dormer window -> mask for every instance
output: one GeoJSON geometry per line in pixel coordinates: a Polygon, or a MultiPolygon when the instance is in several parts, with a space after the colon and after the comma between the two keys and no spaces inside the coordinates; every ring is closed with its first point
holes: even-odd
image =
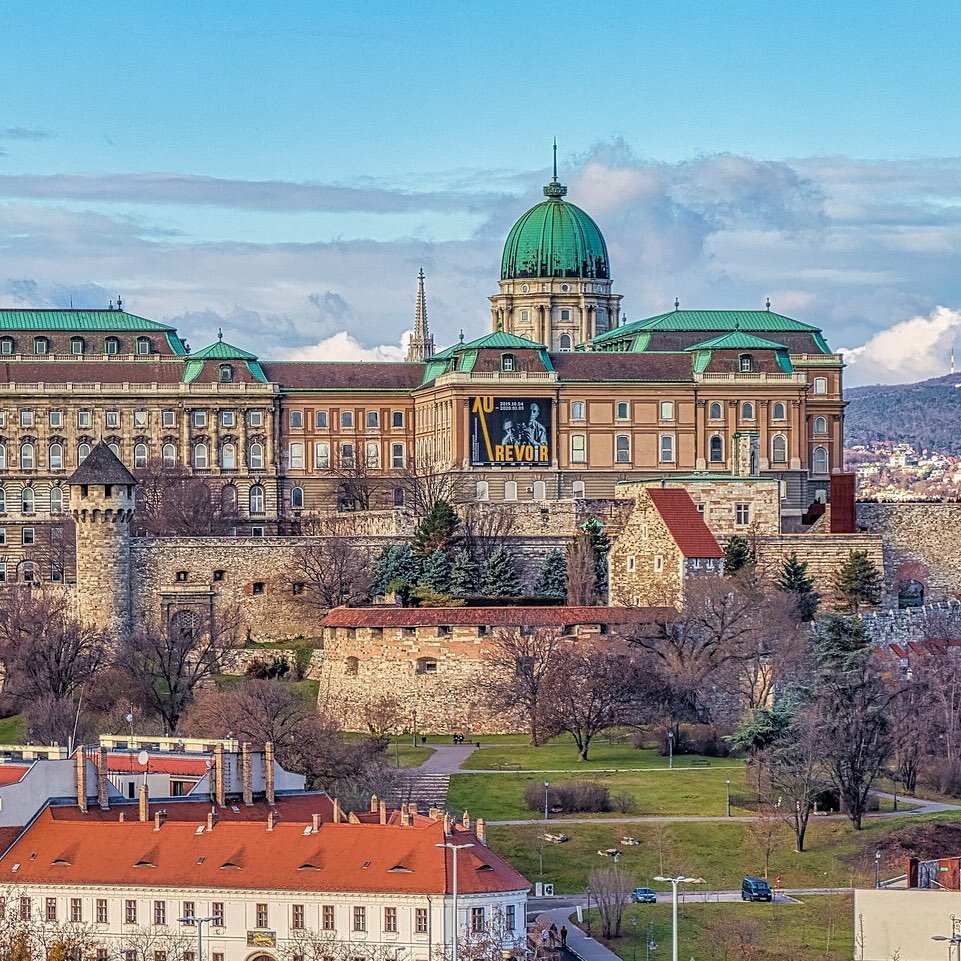
{"type": "Polygon", "coordinates": [[[104,353],[110,355],[115,355],[119,353],[120,347],[120,343],[118,338],[111,336],[104,339],[104,353]]]}
{"type": "Polygon", "coordinates": [[[14,353],[14,341],[12,337],[6,336],[0,339],[0,354],[6,355],[10,355],[14,353]]]}
{"type": "Polygon", "coordinates": [[[142,336],[137,338],[136,345],[138,355],[149,355],[151,352],[151,343],[149,337],[142,336]]]}
{"type": "Polygon", "coordinates": [[[38,355],[46,355],[49,351],[49,340],[45,337],[39,336],[34,338],[34,353],[38,355]]]}
{"type": "Polygon", "coordinates": [[[234,370],[232,366],[228,364],[221,364],[218,369],[218,383],[231,383],[234,378],[234,370]]]}
{"type": "Polygon", "coordinates": [[[739,372],[754,372],[754,359],[752,355],[748,354],[741,354],[739,357],[739,372]]]}
{"type": "Polygon", "coordinates": [[[513,372],[517,369],[516,364],[516,357],[512,354],[503,354],[501,357],[501,370],[505,372],[513,372]]]}
{"type": "Polygon", "coordinates": [[[74,355],[82,355],[84,352],[85,346],[83,337],[76,336],[71,338],[70,342],[71,348],[71,353],[74,355]]]}
{"type": "Polygon", "coordinates": [[[570,351],[572,348],[572,341],[570,335],[566,334],[562,334],[559,339],[559,349],[562,351],[570,351]]]}

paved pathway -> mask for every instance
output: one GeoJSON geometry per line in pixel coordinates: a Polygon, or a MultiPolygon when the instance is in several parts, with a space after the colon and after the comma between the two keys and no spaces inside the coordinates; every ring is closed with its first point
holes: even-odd
{"type": "Polygon", "coordinates": [[[421,774],[448,774],[459,773],[459,766],[477,749],[474,743],[438,745],[428,743],[424,746],[432,749],[433,753],[418,767],[407,770],[421,774]]]}

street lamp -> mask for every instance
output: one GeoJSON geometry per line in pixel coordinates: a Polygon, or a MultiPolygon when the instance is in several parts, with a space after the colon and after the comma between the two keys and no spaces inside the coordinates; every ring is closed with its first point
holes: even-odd
{"type": "Polygon", "coordinates": [[[672,961],[678,961],[678,930],[677,923],[678,885],[682,883],[704,883],[703,878],[695,878],[684,876],[672,877],[655,876],[652,880],[671,883],[672,887],[672,961]]]}
{"type": "Polygon", "coordinates": [[[548,796],[549,782],[545,781],[544,784],[544,819],[545,821],[549,819],[548,801],[548,796]]]}
{"type": "Polygon", "coordinates": [[[589,883],[587,886],[587,911],[586,915],[587,927],[587,937],[591,938],[591,918],[590,914],[591,908],[591,891],[589,883]]]}
{"type": "Polygon", "coordinates": [[[878,889],[881,887],[880,878],[881,850],[877,849],[875,856],[876,875],[875,884],[875,888],[878,889]]]}
{"type": "Polygon", "coordinates": [[[651,951],[657,949],[657,944],[654,938],[654,927],[653,922],[649,922],[648,927],[646,941],[646,961],[650,961],[651,951]]]}
{"type": "MultiPolygon", "coordinates": [[[[456,961],[458,956],[458,850],[474,847],[474,843],[457,844],[446,842],[436,844],[436,847],[450,849],[453,853],[453,870],[452,874],[453,914],[454,919],[452,944],[453,950],[453,957],[456,961]]],[[[444,942],[446,943],[446,936],[444,942]]]]}
{"type": "Polygon", "coordinates": [[[631,917],[632,937],[632,961],[636,961],[637,934],[638,920],[637,915],[631,917]]]}
{"type": "Polygon", "coordinates": [[[674,734],[672,729],[667,732],[669,752],[669,768],[673,770],[673,752],[674,734]]]}
{"type": "Polygon", "coordinates": [[[197,917],[190,915],[178,918],[178,921],[183,924],[194,924],[197,928],[197,961],[203,961],[203,924],[210,923],[219,922],[223,925],[223,920],[221,916],[197,917]]]}
{"type": "MultiPolygon", "coordinates": [[[[961,920],[952,914],[951,918],[952,928],[952,935],[949,937],[941,935],[931,937],[931,940],[942,942],[949,942],[954,948],[956,961],[961,961],[961,920]]],[[[951,951],[950,946],[949,949],[949,958],[951,951]]]]}
{"type": "Polygon", "coordinates": [[[726,780],[727,790],[726,815],[727,817],[731,817],[731,790],[730,792],[731,780],[729,776],[726,780]]]}

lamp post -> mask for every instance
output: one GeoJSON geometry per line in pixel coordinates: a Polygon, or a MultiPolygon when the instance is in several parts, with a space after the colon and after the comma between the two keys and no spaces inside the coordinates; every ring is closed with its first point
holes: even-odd
{"type": "Polygon", "coordinates": [[[190,915],[178,918],[179,922],[185,924],[194,924],[197,928],[197,961],[203,961],[203,924],[218,921],[223,922],[220,916],[197,917],[190,915]]]}
{"type": "Polygon", "coordinates": [[[417,744],[417,714],[416,709],[413,709],[412,714],[412,747],[416,748],[417,744]]]}
{"type": "Polygon", "coordinates": [[[728,777],[726,780],[727,791],[726,808],[726,816],[731,818],[731,792],[730,788],[731,784],[731,779],[728,777]]]}
{"type": "Polygon", "coordinates": [[[880,874],[881,852],[878,848],[875,855],[875,863],[876,871],[875,888],[879,889],[881,885],[880,880],[880,874]]]}
{"type": "Polygon", "coordinates": [[[587,937],[591,938],[591,918],[590,914],[591,908],[591,893],[590,884],[587,887],[587,911],[586,915],[587,927],[587,937]]]}
{"type": "Polygon", "coordinates": [[[545,781],[544,784],[544,819],[545,821],[549,819],[548,796],[549,782],[545,781]]]}
{"type": "Polygon", "coordinates": [[[646,961],[650,961],[651,955],[651,951],[657,948],[656,942],[654,939],[654,927],[653,922],[649,922],[648,925],[646,941],[646,961]]]}
{"type": "Polygon", "coordinates": [[[674,735],[673,730],[669,730],[667,734],[668,739],[669,755],[669,769],[673,769],[673,751],[674,735]]]}
{"type": "MultiPolygon", "coordinates": [[[[457,844],[446,842],[436,844],[436,847],[450,849],[453,853],[452,891],[453,899],[453,919],[454,917],[452,944],[454,961],[458,958],[458,850],[474,847],[474,843],[457,844]]],[[[444,940],[446,945],[446,937],[444,940]]]]}
{"type": "MultiPolygon", "coordinates": [[[[952,935],[949,937],[941,935],[931,937],[931,940],[942,942],[949,942],[954,949],[955,957],[955,961],[961,961],[961,920],[952,914],[951,918],[952,928],[952,935]]],[[[949,947],[949,961],[950,961],[951,947],[949,947]]]]}
{"type": "Polygon", "coordinates": [[[632,936],[632,961],[636,961],[637,934],[638,922],[636,915],[631,918],[632,936]]]}
{"type": "Polygon", "coordinates": [[[672,877],[655,876],[652,880],[671,883],[672,887],[672,961],[678,961],[678,930],[677,923],[678,885],[682,883],[704,883],[702,878],[695,878],[684,876],[672,877]]]}

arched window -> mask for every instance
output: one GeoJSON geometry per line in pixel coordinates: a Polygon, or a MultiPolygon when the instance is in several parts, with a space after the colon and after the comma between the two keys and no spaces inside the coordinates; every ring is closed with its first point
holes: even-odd
{"type": "Polygon", "coordinates": [[[107,445],[111,451],[117,458],[121,458],[121,452],[119,444],[114,442],[107,445]]]}
{"type": "Polygon", "coordinates": [[[475,485],[475,499],[479,501],[487,501],[489,498],[489,483],[485,480],[478,480],[475,485]]]}
{"type": "Polygon", "coordinates": [[[147,444],[139,443],[134,446],[134,468],[143,468],[147,466],[148,452],[147,444]]]}
{"type": "Polygon", "coordinates": [[[55,443],[50,445],[49,454],[49,464],[50,470],[62,470],[64,465],[63,462],[63,445],[59,443],[55,443]]]}
{"type": "Polygon", "coordinates": [[[403,487],[395,487],[393,490],[393,503],[394,507],[403,507],[406,502],[406,494],[403,487]]]}
{"type": "Polygon", "coordinates": [[[354,425],[354,412],[351,410],[345,410],[341,412],[340,424],[341,422],[341,429],[352,429],[354,425]]]}
{"type": "Polygon", "coordinates": [[[14,353],[15,345],[13,338],[8,336],[0,338],[0,353],[6,355],[10,355],[14,353]]]}
{"type": "Polygon", "coordinates": [[[786,420],[786,408],[784,403],[780,402],[774,402],[772,410],[772,418],[775,420],[786,420]]]}
{"type": "Polygon", "coordinates": [[[813,383],[813,393],[817,395],[823,395],[827,394],[828,390],[827,386],[828,382],[826,377],[821,376],[819,377],[815,377],[813,383]]]}
{"type": "Polygon", "coordinates": [[[35,581],[35,569],[34,562],[27,560],[22,563],[22,580],[26,583],[31,583],[35,581]]]}
{"type": "Polygon", "coordinates": [[[136,342],[137,352],[138,355],[149,355],[151,352],[151,343],[149,338],[144,336],[138,337],[136,342]]]}
{"type": "Polygon", "coordinates": [[[49,340],[45,337],[39,336],[34,338],[34,353],[38,355],[46,355],[49,351],[49,340]]]}
{"type": "Polygon", "coordinates": [[[221,448],[221,467],[225,469],[236,469],[237,463],[237,449],[235,443],[229,442],[223,444],[221,448]]]}
{"type": "Polygon", "coordinates": [[[6,447],[5,444],[0,444],[0,469],[6,469],[7,465],[6,447]]]}
{"type": "Polygon", "coordinates": [[[741,415],[743,420],[753,420],[755,417],[755,410],[753,402],[743,402],[741,409],[741,415]]]}
{"type": "Polygon", "coordinates": [[[21,512],[24,514],[35,514],[35,491],[30,487],[24,487],[21,492],[21,512]]]}
{"type": "Polygon", "coordinates": [[[828,452],[825,447],[819,446],[814,448],[812,460],[812,472],[815,474],[825,474],[829,472],[829,461],[828,452]]]}
{"type": "Polygon", "coordinates": [[[50,514],[59,514],[63,513],[64,494],[63,488],[59,487],[54,487],[50,489],[49,502],[50,514]]]}
{"type": "Polygon", "coordinates": [[[827,419],[823,416],[818,416],[814,418],[813,427],[815,434],[827,434],[827,419]]]}
{"type": "Polygon", "coordinates": [[[87,443],[81,443],[78,447],[78,466],[84,461],[89,454],[91,449],[90,445],[87,443]]]}
{"type": "Polygon", "coordinates": [[[208,449],[206,443],[197,443],[193,449],[193,467],[196,469],[208,469],[208,449]]]}
{"type": "Polygon", "coordinates": [[[775,434],[772,439],[771,459],[774,464],[783,464],[787,462],[787,440],[784,434],[775,434]]]}
{"type": "Polygon", "coordinates": [[[251,486],[249,493],[249,512],[252,514],[261,514],[265,513],[265,506],[264,489],[260,484],[251,486]]]}
{"type": "Polygon", "coordinates": [[[262,443],[256,442],[250,445],[249,452],[249,462],[248,466],[252,469],[263,469],[264,463],[264,449],[262,443]]]}
{"type": "Polygon", "coordinates": [[[291,489],[291,508],[296,510],[303,509],[304,505],[304,490],[300,487],[295,487],[291,489]]]}
{"type": "Polygon", "coordinates": [[[114,355],[119,353],[120,345],[119,338],[111,336],[104,339],[104,353],[107,354],[114,355]]]}
{"type": "Polygon", "coordinates": [[[237,502],[237,492],[235,487],[231,484],[227,484],[221,490],[221,508],[223,513],[229,515],[236,512],[237,502]]]}
{"type": "Polygon", "coordinates": [[[748,354],[741,354],[739,357],[739,372],[752,372],[754,369],[754,360],[752,355],[748,354]]]}
{"type": "Polygon", "coordinates": [[[227,364],[221,364],[218,369],[218,383],[231,383],[234,378],[234,370],[232,366],[227,364]]]}
{"type": "Polygon", "coordinates": [[[516,370],[516,359],[514,354],[507,353],[501,355],[501,370],[505,372],[512,372],[516,370]]]}
{"type": "Polygon", "coordinates": [[[514,481],[506,481],[504,487],[504,501],[517,501],[517,483],[514,481]]]}
{"type": "Polygon", "coordinates": [[[172,467],[176,465],[176,449],[174,443],[165,443],[162,447],[162,461],[164,467],[172,467]]]}
{"type": "Polygon", "coordinates": [[[75,355],[83,355],[85,348],[85,343],[83,337],[75,336],[70,338],[71,353],[75,355]]]}
{"type": "Polygon", "coordinates": [[[724,463],[724,440],[722,436],[715,434],[710,438],[709,447],[709,460],[713,463],[724,463]]]}
{"type": "Polygon", "coordinates": [[[532,499],[536,501],[541,501],[546,500],[546,483],[543,481],[535,481],[532,486],[532,499]]]}
{"type": "Polygon", "coordinates": [[[615,463],[630,463],[630,436],[621,434],[616,436],[615,441],[615,463]]]}
{"type": "Polygon", "coordinates": [[[578,480],[572,482],[572,496],[575,498],[583,498],[585,495],[585,482],[578,480]]]}
{"type": "Polygon", "coordinates": [[[722,420],[723,412],[722,404],[718,402],[712,402],[709,406],[709,413],[708,415],[710,420],[722,420]]]}
{"type": "Polygon", "coordinates": [[[559,349],[562,351],[570,351],[572,348],[572,340],[569,334],[562,334],[559,339],[559,349]]]}
{"type": "Polygon", "coordinates": [[[26,470],[30,470],[34,469],[36,465],[35,458],[35,449],[33,443],[25,442],[20,446],[20,468],[26,470]]]}
{"type": "Polygon", "coordinates": [[[0,514],[6,513],[6,493],[4,489],[0,486],[0,514]]]}

